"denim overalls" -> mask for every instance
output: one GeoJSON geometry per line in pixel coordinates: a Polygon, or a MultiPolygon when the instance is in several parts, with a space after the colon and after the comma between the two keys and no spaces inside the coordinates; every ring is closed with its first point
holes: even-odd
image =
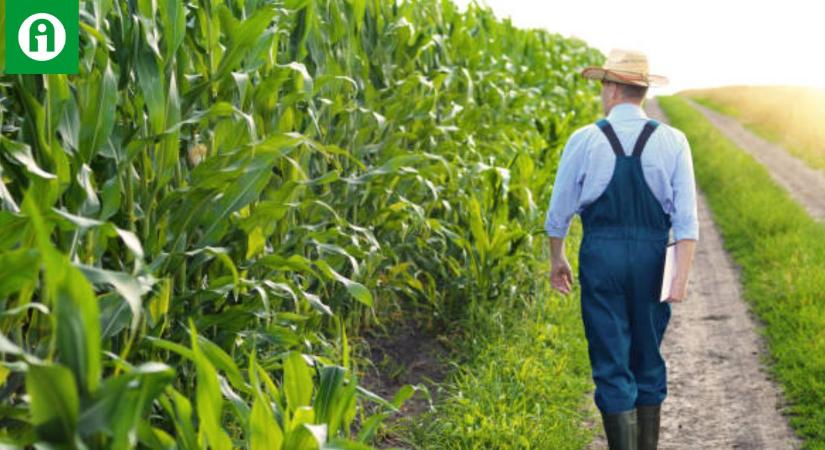
{"type": "Polygon", "coordinates": [[[670,219],[646,183],[641,164],[641,156],[648,139],[660,123],[650,119],[640,134],[631,156],[626,156],[613,129],[605,118],[596,123],[607,137],[616,156],[614,172],[606,189],[594,202],[586,206],[581,213],[583,236],[579,254],[579,276],[581,287],[581,308],[595,388],[595,403],[602,412],[609,414],[633,409],[637,405],[659,405],[667,394],[666,368],[659,346],[671,315],[670,303],[659,303],[666,248],[671,224],[670,219]]]}

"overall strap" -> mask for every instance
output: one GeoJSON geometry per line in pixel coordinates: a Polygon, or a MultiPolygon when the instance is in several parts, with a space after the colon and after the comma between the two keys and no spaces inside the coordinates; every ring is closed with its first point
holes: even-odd
{"type": "Polygon", "coordinates": [[[621,157],[625,156],[624,151],[616,134],[609,122],[605,118],[599,120],[596,124],[606,136],[613,150],[617,157],[621,157]]]}
{"type": "Polygon", "coordinates": [[[634,147],[633,156],[640,156],[642,153],[648,140],[659,124],[659,122],[651,118],[645,125],[637,140],[637,141],[634,147]]]}

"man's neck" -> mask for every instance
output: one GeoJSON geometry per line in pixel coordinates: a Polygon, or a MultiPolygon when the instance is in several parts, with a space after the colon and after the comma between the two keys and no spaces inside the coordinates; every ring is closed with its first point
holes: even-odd
{"type": "Polygon", "coordinates": [[[608,110],[605,114],[609,114],[613,109],[614,108],[620,105],[631,105],[636,107],[641,108],[641,101],[625,100],[621,100],[611,105],[610,106],[608,110]]]}

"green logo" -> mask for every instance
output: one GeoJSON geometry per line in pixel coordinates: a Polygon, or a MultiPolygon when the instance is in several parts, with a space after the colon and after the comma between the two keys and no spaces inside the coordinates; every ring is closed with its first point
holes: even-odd
{"type": "Polygon", "coordinates": [[[77,74],[79,62],[79,1],[67,0],[12,0],[5,2],[6,6],[5,40],[6,44],[6,63],[5,74],[77,74]]]}

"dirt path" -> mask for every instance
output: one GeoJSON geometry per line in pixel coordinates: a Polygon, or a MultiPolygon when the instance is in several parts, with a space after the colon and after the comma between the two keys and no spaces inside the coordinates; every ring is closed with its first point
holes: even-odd
{"type": "MultiPolygon", "coordinates": [[[[672,318],[663,342],[664,356],[667,362],[669,393],[664,405],[660,449],[758,449],[775,450],[800,448],[800,444],[779,411],[781,407],[781,393],[769,378],[759,359],[766,353],[757,327],[741,295],[737,269],[723,249],[721,237],[715,227],[705,199],[700,192],[698,204],[700,223],[700,237],[689,287],[689,297],[683,304],[674,304],[672,318]]],[[[656,101],[648,101],[646,108],[649,116],[667,122],[656,101]]],[[[605,448],[604,440],[599,440],[590,448],[605,448]]]]}
{"type": "Polygon", "coordinates": [[[690,100],[691,104],[707,118],[734,143],[751,154],[758,161],[767,168],[776,182],[781,186],[816,219],[825,221],[825,174],[809,166],[803,161],[795,157],[785,149],[777,145],[764,140],[748,130],[734,118],[721,114],[690,100]]]}
{"type": "MultiPolygon", "coordinates": [[[[698,205],[700,222],[700,236],[689,288],[690,296],[685,303],[674,305],[672,319],[663,343],[669,378],[669,396],[663,407],[661,448],[684,449],[767,449],[774,450],[799,448],[800,444],[779,411],[782,401],[779,389],[768,377],[760,360],[765,351],[758,329],[741,294],[737,269],[723,249],[722,240],[713,223],[711,213],[703,196],[699,193],[698,205]]],[[[666,122],[666,118],[656,102],[651,100],[646,108],[650,116],[666,122]]]]}

